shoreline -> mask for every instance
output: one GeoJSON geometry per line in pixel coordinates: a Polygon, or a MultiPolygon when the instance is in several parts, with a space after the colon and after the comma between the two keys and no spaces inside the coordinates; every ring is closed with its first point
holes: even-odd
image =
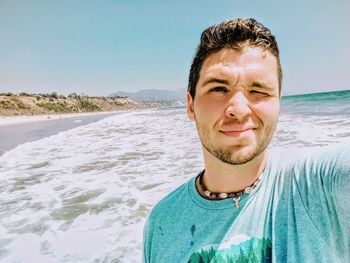
{"type": "Polygon", "coordinates": [[[85,125],[96,122],[108,117],[128,112],[127,110],[123,111],[119,110],[120,111],[74,113],[70,114],[39,115],[35,116],[0,116],[0,158],[5,153],[13,149],[22,144],[42,139],[43,138],[54,135],[61,132],[75,128],[79,126],[85,125]]]}
{"type": "Polygon", "coordinates": [[[53,120],[67,119],[70,118],[82,117],[99,115],[118,114],[123,112],[127,112],[127,110],[118,110],[117,111],[113,111],[91,112],[72,113],[56,114],[35,115],[29,116],[31,115],[24,115],[4,116],[0,116],[0,127],[5,126],[9,126],[30,123],[41,122],[53,120]]]}

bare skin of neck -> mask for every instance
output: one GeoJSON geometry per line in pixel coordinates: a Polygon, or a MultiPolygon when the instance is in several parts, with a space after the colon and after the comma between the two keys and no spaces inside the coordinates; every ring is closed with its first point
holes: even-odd
{"type": "MultiPolygon", "coordinates": [[[[262,153],[249,162],[241,165],[233,165],[225,163],[218,159],[212,155],[205,149],[203,149],[204,157],[205,168],[205,172],[203,178],[204,183],[207,189],[212,192],[217,193],[222,193],[237,192],[242,190],[251,185],[260,175],[264,169],[266,164],[267,156],[266,150],[262,153]]],[[[198,186],[197,189],[201,189],[198,186]]]]}

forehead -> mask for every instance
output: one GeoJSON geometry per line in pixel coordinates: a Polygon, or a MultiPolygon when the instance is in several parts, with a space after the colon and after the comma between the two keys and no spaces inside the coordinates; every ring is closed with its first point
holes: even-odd
{"type": "Polygon", "coordinates": [[[231,77],[234,75],[240,78],[256,78],[263,79],[266,81],[273,82],[278,81],[278,69],[277,60],[269,51],[256,47],[245,47],[240,50],[236,50],[229,48],[222,49],[208,56],[203,63],[200,73],[199,84],[208,78],[215,77],[231,77]]]}

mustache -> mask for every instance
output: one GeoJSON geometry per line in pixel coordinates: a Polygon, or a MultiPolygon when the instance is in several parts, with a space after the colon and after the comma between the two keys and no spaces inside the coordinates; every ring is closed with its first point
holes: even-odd
{"type": "Polygon", "coordinates": [[[229,126],[244,125],[253,124],[253,121],[248,118],[244,119],[237,119],[223,120],[220,124],[220,126],[229,126]]]}

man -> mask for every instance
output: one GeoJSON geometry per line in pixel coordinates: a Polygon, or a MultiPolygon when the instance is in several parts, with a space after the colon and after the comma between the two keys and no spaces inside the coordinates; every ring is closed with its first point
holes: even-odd
{"type": "Polygon", "coordinates": [[[158,203],[149,215],[145,229],[144,252],[144,261],[158,263],[169,262],[350,262],[349,253],[350,215],[348,206],[350,169],[350,158],[348,146],[293,159],[285,153],[272,153],[267,149],[276,127],[280,106],[282,75],[278,48],[275,38],[268,29],[254,19],[236,19],[209,27],[203,33],[191,67],[187,97],[187,109],[189,119],[195,121],[199,137],[202,144],[205,168],[199,175],[177,189],[158,203]]]}

